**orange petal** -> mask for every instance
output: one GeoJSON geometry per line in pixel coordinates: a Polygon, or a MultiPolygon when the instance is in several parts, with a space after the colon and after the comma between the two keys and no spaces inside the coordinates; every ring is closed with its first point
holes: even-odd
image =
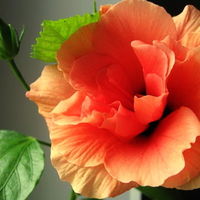
{"type": "Polygon", "coordinates": [[[75,125],[81,123],[88,123],[98,127],[100,127],[105,119],[107,115],[110,115],[111,106],[103,104],[104,103],[97,102],[91,99],[83,93],[79,91],[75,93],[69,98],[60,102],[55,108],[52,112],[52,120],[55,124],[60,125],[75,125]]]}
{"type": "Polygon", "coordinates": [[[101,15],[106,13],[113,5],[114,4],[110,4],[106,5],[101,5],[100,7],[100,11],[101,15]]]}
{"type": "Polygon", "coordinates": [[[188,52],[186,60],[178,65],[175,65],[169,77],[168,78],[168,84],[167,82],[169,94],[168,99],[168,104],[170,108],[170,109],[174,110],[180,108],[181,106],[185,106],[193,110],[193,111],[198,117],[200,120],[200,105],[199,107],[200,99],[200,66],[199,68],[200,62],[199,58],[200,56],[200,48],[196,48],[188,52]]]}
{"type": "Polygon", "coordinates": [[[94,50],[97,54],[106,55],[115,59],[115,63],[119,63],[127,75],[132,76],[132,80],[137,80],[141,81],[137,85],[143,85],[142,79],[142,70],[141,66],[130,45],[132,41],[136,40],[140,40],[146,43],[151,43],[152,45],[153,40],[160,40],[164,39],[168,35],[172,37],[172,38],[176,38],[176,32],[174,23],[171,17],[163,8],[153,4],[147,1],[128,0],[122,1],[116,4],[103,15],[102,15],[94,32],[93,38],[94,50]]]}
{"type": "Polygon", "coordinates": [[[188,34],[187,32],[179,42],[179,44],[183,45],[184,46],[189,48],[198,47],[200,44],[200,32],[189,32],[188,34]]]}
{"type": "Polygon", "coordinates": [[[195,143],[191,144],[191,148],[184,151],[183,153],[185,162],[185,166],[183,170],[179,173],[178,174],[168,178],[163,185],[164,187],[168,187],[173,188],[175,187],[186,190],[199,188],[200,187],[200,183],[196,181],[199,180],[200,168],[200,137],[197,137],[195,143]]]}
{"type": "Polygon", "coordinates": [[[176,188],[179,189],[184,190],[188,190],[199,189],[200,187],[200,174],[196,176],[187,183],[176,188]]]}
{"type": "Polygon", "coordinates": [[[81,119],[82,106],[83,102],[85,99],[85,94],[81,92],[75,92],[71,97],[67,99],[62,101],[56,106],[52,112],[52,121],[57,124],[62,125],[67,125],[71,124],[72,125],[80,123],[81,119]]]}
{"type": "Polygon", "coordinates": [[[82,123],[84,124],[72,125],[59,125],[53,124],[52,129],[50,135],[52,141],[52,145],[71,163],[75,164],[79,166],[95,166],[103,163],[104,155],[107,150],[111,146],[116,143],[117,139],[106,129],[100,129],[92,125],[82,123]]]}
{"type": "Polygon", "coordinates": [[[174,55],[176,59],[176,61],[184,61],[186,58],[187,54],[189,50],[189,49],[181,45],[180,43],[168,36],[165,39],[160,42],[158,41],[154,42],[154,45],[158,47],[163,50],[163,51],[167,53],[165,54],[168,55],[168,59],[170,61],[168,65],[169,67],[169,69],[167,74],[168,76],[170,72],[173,67],[175,62],[174,59],[174,55]],[[171,51],[171,54],[169,51],[168,49],[172,50],[171,51]],[[164,47],[167,46],[168,48],[164,47]],[[169,59],[170,56],[171,59],[169,59]],[[162,44],[164,43],[165,45],[162,44]]]}
{"type": "Polygon", "coordinates": [[[165,85],[163,80],[157,75],[153,73],[148,73],[150,74],[147,74],[145,78],[146,88],[146,94],[155,96],[157,97],[163,94],[164,92],[165,94],[165,85]]]}
{"type": "MultiPolygon", "coordinates": [[[[125,70],[125,67],[122,65],[118,65],[114,64],[110,66],[109,67],[107,71],[107,75],[110,83],[114,86],[124,95],[129,99],[130,99],[130,103],[131,103],[129,108],[130,110],[132,109],[133,97],[134,96],[142,91],[144,91],[145,87],[142,69],[140,65],[140,68],[131,67],[130,70],[125,70]]],[[[124,106],[128,107],[127,104],[124,106]]]]}
{"type": "MultiPolygon", "coordinates": [[[[126,79],[130,80],[130,74],[124,73],[125,76],[123,81],[118,83],[111,81],[114,78],[119,78],[118,81],[120,81],[119,75],[116,74],[120,71],[121,66],[116,65],[116,60],[110,57],[102,55],[99,55],[95,53],[91,53],[82,57],[77,59],[73,66],[71,73],[70,81],[73,87],[84,92],[95,100],[103,102],[108,104],[113,102],[117,100],[127,107],[132,108],[133,101],[132,97],[129,93],[131,90],[130,88],[127,88],[127,83],[126,79]],[[111,71],[114,73],[111,76],[111,71]]],[[[134,91],[134,84],[131,85],[133,93],[134,91]]],[[[138,78],[132,82],[137,83],[138,78]]],[[[140,84],[143,81],[139,81],[140,84]]]]}
{"type": "Polygon", "coordinates": [[[31,89],[30,91],[26,93],[26,96],[37,104],[39,108],[39,113],[44,116],[44,117],[47,121],[48,126],[50,129],[51,119],[51,112],[57,105],[61,100],[68,98],[72,95],[75,91],[68,82],[64,79],[63,74],[63,73],[58,70],[56,65],[51,65],[53,66],[46,66],[43,71],[41,77],[35,82],[31,84],[31,89]]]}
{"type": "Polygon", "coordinates": [[[179,40],[184,37],[185,34],[191,32],[200,32],[200,20],[199,22],[200,15],[200,11],[195,8],[195,7],[191,5],[187,5],[184,9],[182,13],[181,13],[177,16],[173,17],[173,19],[175,23],[177,31],[177,40],[179,40]]]}
{"type": "Polygon", "coordinates": [[[125,55],[130,44],[134,40],[140,40],[146,43],[152,43],[153,40],[160,40],[164,39],[168,35],[172,37],[172,38],[176,38],[176,31],[174,23],[170,15],[161,7],[154,4],[150,2],[144,1],[130,0],[126,0],[120,2],[116,4],[103,15],[98,23],[95,37],[96,37],[95,45],[97,42],[96,48],[102,52],[102,50],[110,55],[116,52],[120,52],[122,58],[128,57],[125,55]],[[109,52],[112,48],[113,52],[109,52]]]}
{"type": "MultiPolygon", "coordinates": [[[[164,40],[160,41],[153,41],[153,45],[157,47],[164,52],[167,58],[168,62],[166,73],[165,75],[168,76],[170,74],[171,70],[173,67],[174,66],[176,53],[179,49],[176,44],[177,41],[173,40],[170,36],[167,36],[164,40]],[[172,46],[173,45],[173,48],[169,48],[172,46]],[[177,47],[174,48],[174,46],[175,46],[177,47]]],[[[183,50],[181,48],[181,54],[183,50]]]]}
{"type": "Polygon", "coordinates": [[[82,27],[75,32],[75,33],[71,35],[67,41],[62,44],[60,48],[57,52],[57,54],[56,58],[58,62],[58,68],[62,70],[64,73],[66,78],[68,79],[69,74],[73,64],[76,59],[82,56],[91,52],[93,47],[92,46],[92,42],[93,32],[96,26],[95,22],[86,26],[82,27]]]}
{"type": "Polygon", "coordinates": [[[144,96],[140,97],[135,96],[134,99],[134,109],[137,117],[140,122],[140,123],[147,124],[151,122],[155,121],[161,118],[162,116],[166,105],[168,93],[164,93],[164,94],[158,97],[153,96],[149,95],[144,96]]]}
{"type": "Polygon", "coordinates": [[[94,53],[90,53],[76,60],[76,61],[73,66],[73,68],[71,72],[70,81],[74,88],[78,90],[82,90],[83,91],[91,96],[92,93],[93,98],[98,99],[104,98],[100,92],[99,91],[97,81],[98,72],[103,68],[103,69],[108,67],[112,64],[113,60],[113,59],[106,56],[99,55],[94,53]]]}
{"type": "Polygon", "coordinates": [[[105,169],[104,165],[100,165],[93,167],[79,167],[68,162],[66,158],[53,148],[52,149],[51,154],[51,158],[53,166],[56,168],[61,179],[61,180],[65,181],[70,182],[75,192],[91,198],[100,198],[100,199],[108,197],[114,197],[121,194],[130,189],[133,187],[137,187],[138,185],[136,183],[132,182],[128,183],[124,183],[120,182],[112,177],[108,173],[105,169]]]}
{"type": "Polygon", "coordinates": [[[106,168],[111,175],[120,181],[128,183],[128,182],[133,181],[137,182],[140,186],[158,186],[162,184],[167,178],[176,174],[180,172],[184,168],[185,164],[183,152],[191,147],[191,143],[195,142],[196,138],[200,133],[200,128],[199,121],[194,113],[188,108],[182,107],[169,115],[161,121],[149,137],[141,136],[136,137],[133,142],[128,144],[122,143],[118,143],[109,149],[105,157],[105,164],[106,168]]]}
{"type": "MultiPolygon", "coordinates": [[[[174,62],[174,58],[173,54],[170,55],[171,52],[168,48],[169,54],[167,57],[166,52],[156,46],[160,46],[159,45],[155,46],[143,43],[144,42],[138,41],[133,41],[131,44],[141,64],[143,69],[144,75],[145,76],[150,73],[151,74],[155,74],[162,78],[163,80],[166,76],[168,71],[168,63],[170,63],[171,62],[167,59],[170,58],[169,60],[173,60],[174,62]]],[[[173,65],[174,63],[170,64],[173,65]]]]}

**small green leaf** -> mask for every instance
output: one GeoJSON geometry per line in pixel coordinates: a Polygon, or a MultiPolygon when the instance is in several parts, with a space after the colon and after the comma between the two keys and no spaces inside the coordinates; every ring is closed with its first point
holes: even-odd
{"type": "Polygon", "coordinates": [[[44,153],[36,139],[13,131],[5,130],[0,130],[0,200],[23,200],[27,198],[27,197],[32,191],[38,182],[44,168],[44,153]]]}
{"type": "Polygon", "coordinates": [[[19,44],[20,44],[23,38],[25,31],[25,26],[23,26],[22,30],[19,36],[19,44]]]}
{"type": "Polygon", "coordinates": [[[37,38],[36,41],[36,45],[32,45],[33,50],[32,55],[32,57],[45,62],[56,62],[56,53],[59,49],[62,43],[66,41],[70,36],[72,34],[81,27],[91,23],[96,22],[99,20],[100,14],[101,13],[97,12],[93,14],[86,14],[83,16],[76,15],[75,17],[71,17],[67,19],[61,19],[57,21],[54,21],[46,20],[42,23],[43,31],[39,33],[41,37],[37,38]]]}
{"type": "Polygon", "coordinates": [[[144,195],[148,197],[152,200],[181,200],[181,196],[178,190],[176,189],[172,189],[161,187],[137,187],[136,189],[140,190],[144,195]]]}

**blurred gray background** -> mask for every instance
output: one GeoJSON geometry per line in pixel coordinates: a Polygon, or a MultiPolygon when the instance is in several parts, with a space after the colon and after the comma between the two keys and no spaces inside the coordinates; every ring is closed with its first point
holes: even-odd
{"type": "MultiPolygon", "coordinates": [[[[90,13],[93,11],[93,0],[0,0],[0,17],[6,22],[11,24],[19,33],[21,30],[23,25],[25,25],[26,30],[24,38],[22,42],[20,52],[15,60],[20,70],[27,82],[29,84],[36,80],[40,75],[45,64],[40,61],[30,58],[31,49],[31,45],[35,44],[35,38],[38,37],[41,30],[41,24],[43,20],[57,20],[61,18],[65,18],[79,14],[81,15],[87,12],[90,13]]],[[[46,142],[50,142],[46,125],[42,117],[38,114],[36,105],[25,97],[25,90],[13,74],[6,62],[0,60],[0,129],[14,130],[21,133],[35,137],[46,142]]],[[[45,169],[40,181],[33,192],[27,199],[30,200],[67,200],[69,196],[71,188],[69,184],[59,180],[57,173],[51,165],[49,157],[50,156],[49,147],[43,146],[45,153],[45,169]]],[[[119,200],[140,200],[140,194],[136,189],[132,189],[131,191],[112,199],[119,200]]],[[[101,3],[102,4],[116,3],[119,0],[97,0],[97,9],[101,3]]]]}

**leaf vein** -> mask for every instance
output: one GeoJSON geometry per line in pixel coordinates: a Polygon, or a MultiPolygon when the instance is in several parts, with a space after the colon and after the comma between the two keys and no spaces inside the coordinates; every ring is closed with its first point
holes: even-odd
{"type": "MultiPolygon", "coordinates": [[[[20,162],[22,155],[23,157],[23,154],[27,147],[32,141],[30,141],[26,144],[28,145],[25,145],[25,146],[21,152],[13,168],[10,173],[10,175],[9,175],[4,183],[0,189],[0,191],[3,190],[12,176],[16,169],[16,167],[19,163],[19,160],[20,162]]],[[[13,149],[12,147],[11,149],[13,149]]]]}

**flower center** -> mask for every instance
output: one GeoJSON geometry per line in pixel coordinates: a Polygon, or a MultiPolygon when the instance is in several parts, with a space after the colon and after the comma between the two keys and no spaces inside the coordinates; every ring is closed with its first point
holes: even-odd
{"type": "Polygon", "coordinates": [[[163,113],[162,117],[158,120],[151,122],[149,124],[148,128],[140,134],[138,136],[150,137],[151,135],[157,127],[161,120],[167,116],[169,113],[170,115],[171,110],[170,110],[169,106],[166,106],[163,113]]]}

